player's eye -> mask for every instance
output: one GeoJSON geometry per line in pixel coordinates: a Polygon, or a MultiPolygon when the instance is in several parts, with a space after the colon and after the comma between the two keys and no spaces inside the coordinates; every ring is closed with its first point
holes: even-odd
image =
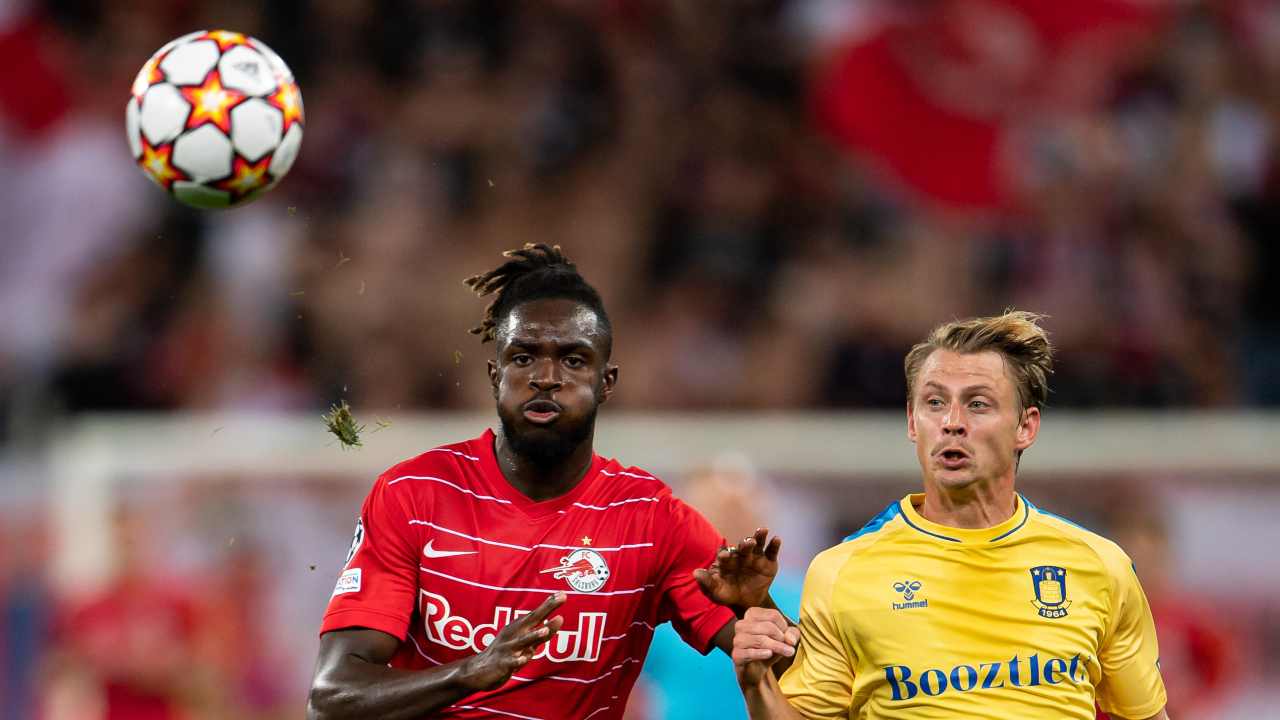
{"type": "Polygon", "coordinates": [[[938,408],[943,405],[943,401],[941,399],[934,397],[936,398],[930,398],[925,401],[927,405],[932,408],[938,408]]]}
{"type": "Polygon", "coordinates": [[[519,367],[525,367],[532,364],[533,359],[531,355],[521,353],[512,357],[511,362],[519,367]]]}
{"type": "Polygon", "coordinates": [[[566,366],[572,369],[579,369],[585,366],[586,364],[585,360],[579,356],[573,355],[565,357],[564,362],[566,366]]]}
{"type": "Polygon", "coordinates": [[[990,406],[987,402],[980,400],[974,400],[969,404],[972,409],[980,410],[989,408],[990,406]]]}

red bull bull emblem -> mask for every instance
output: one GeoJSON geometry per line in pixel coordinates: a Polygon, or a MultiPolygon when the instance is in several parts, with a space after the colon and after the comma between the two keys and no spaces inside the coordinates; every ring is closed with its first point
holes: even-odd
{"type": "Polygon", "coordinates": [[[606,562],[599,552],[589,549],[578,549],[559,559],[559,565],[539,571],[543,574],[551,574],[554,579],[563,579],[574,589],[581,592],[593,592],[601,588],[608,579],[610,572],[606,562]]]}

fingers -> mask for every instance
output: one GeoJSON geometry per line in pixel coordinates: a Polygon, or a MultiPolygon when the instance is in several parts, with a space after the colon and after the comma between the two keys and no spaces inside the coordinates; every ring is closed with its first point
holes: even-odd
{"type": "Polygon", "coordinates": [[[741,622],[749,621],[756,622],[766,622],[772,624],[782,631],[785,631],[789,626],[785,617],[779,610],[773,608],[757,607],[752,607],[747,609],[741,622]]]}
{"type": "Polygon", "coordinates": [[[752,661],[773,661],[783,657],[795,656],[796,644],[788,641],[793,638],[798,642],[798,637],[793,636],[790,638],[780,633],[778,639],[765,634],[753,633],[751,628],[735,627],[735,634],[732,655],[735,662],[752,661]]]}
{"type": "Polygon", "coordinates": [[[735,628],[734,649],[734,656],[741,654],[745,658],[760,660],[766,660],[771,658],[790,657],[795,654],[798,637],[778,632],[776,638],[768,633],[758,633],[749,628],[735,628]]]}
{"type": "MultiPolygon", "coordinates": [[[[548,632],[548,637],[552,636],[562,628],[564,621],[563,616],[558,615],[553,617],[545,623],[544,627],[548,632]]],[[[798,627],[797,629],[797,641],[798,639],[798,627]]]]}
{"type": "Polygon", "coordinates": [[[734,628],[734,657],[743,661],[758,660],[767,660],[793,656],[799,640],[799,629],[788,626],[785,617],[775,609],[750,608],[742,620],[737,621],[734,628]]]}
{"type": "Polygon", "coordinates": [[[517,655],[528,654],[531,658],[538,646],[547,641],[557,633],[563,625],[564,620],[563,616],[558,615],[525,632],[516,635],[511,641],[511,647],[517,651],[517,655]]]}
{"type": "Polygon", "coordinates": [[[764,556],[768,561],[776,562],[778,557],[782,542],[780,537],[774,536],[769,542],[764,552],[764,556]]]}
{"type": "Polygon", "coordinates": [[[559,591],[550,596],[536,608],[522,619],[526,626],[533,626],[542,623],[553,611],[564,603],[567,597],[566,593],[559,591]]]}
{"type": "Polygon", "coordinates": [[[712,588],[712,574],[708,569],[700,568],[694,570],[692,574],[699,585],[703,590],[709,592],[712,588]]]}
{"type": "Polygon", "coordinates": [[[735,559],[756,556],[762,556],[775,562],[781,546],[781,539],[776,537],[769,539],[769,530],[765,528],[758,528],[753,535],[743,539],[735,546],[727,548],[722,548],[716,558],[723,560],[727,558],[735,559]]]}

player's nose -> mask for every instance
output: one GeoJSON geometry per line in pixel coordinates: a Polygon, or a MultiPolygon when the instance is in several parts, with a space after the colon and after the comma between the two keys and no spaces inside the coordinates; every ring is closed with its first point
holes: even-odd
{"type": "Polygon", "coordinates": [[[545,360],[536,364],[530,377],[530,386],[542,392],[548,392],[560,388],[563,384],[563,377],[559,369],[559,363],[545,360]]]}

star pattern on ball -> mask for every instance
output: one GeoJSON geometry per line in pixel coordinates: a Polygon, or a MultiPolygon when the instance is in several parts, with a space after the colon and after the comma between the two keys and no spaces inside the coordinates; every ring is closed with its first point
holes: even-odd
{"type": "Polygon", "coordinates": [[[156,183],[167,190],[171,190],[174,182],[178,180],[190,180],[189,176],[172,164],[172,156],[174,147],[172,143],[154,147],[143,136],[142,141],[142,155],[137,162],[144,172],[156,183]]]}
{"type": "Polygon", "coordinates": [[[233,202],[237,201],[249,194],[268,185],[273,180],[268,172],[271,156],[265,156],[255,163],[251,163],[237,154],[233,161],[232,173],[228,178],[214,183],[214,187],[231,193],[233,202]]]}
{"type": "Polygon", "coordinates": [[[287,132],[293,123],[303,123],[303,109],[300,92],[296,83],[292,82],[283,82],[275,93],[268,97],[268,103],[281,110],[284,120],[281,132],[287,132]]]}
{"type": "Polygon", "coordinates": [[[164,80],[164,76],[163,71],[159,68],[161,58],[153,56],[146,63],[136,77],[132,86],[131,91],[132,95],[140,102],[150,86],[164,80]]]}
{"type": "Polygon", "coordinates": [[[217,72],[210,72],[201,86],[195,87],[182,87],[181,92],[192,107],[185,128],[189,130],[211,122],[228,135],[231,131],[231,109],[245,99],[246,95],[237,91],[224,88],[221,84],[220,77],[217,72]]]}
{"type": "Polygon", "coordinates": [[[246,36],[241,33],[219,29],[207,32],[199,39],[207,39],[215,41],[218,45],[221,52],[225,52],[231,47],[238,45],[248,45],[246,36]]]}

